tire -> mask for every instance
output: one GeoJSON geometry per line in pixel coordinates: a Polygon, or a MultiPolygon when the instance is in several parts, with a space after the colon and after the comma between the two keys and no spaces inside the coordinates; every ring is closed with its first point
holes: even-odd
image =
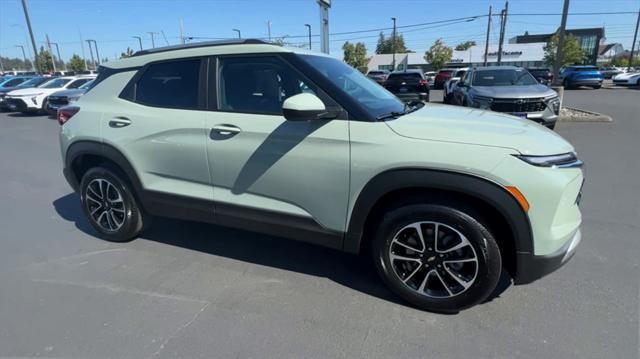
{"type": "Polygon", "coordinates": [[[601,87],[601,85],[596,85],[598,86],[592,86],[593,89],[600,89],[601,87]]]}
{"type": "Polygon", "coordinates": [[[446,104],[451,104],[451,94],[446,94],[443,99],[443,103],[446,104]]]}
{"type": "Polygon", "coordinates": [[[554,130],[556,125],[555,121],[553,124],[547,126],[547,128],[552,129],[550,130],[554,130]]]}
{"type": "Polygon", "coordinates": [[[89,169],[82,178],[80,185],[80,194],[82,208],[89,222],[102,238],[114,242],[125,242],[134,239],[143,230],[143,213],[133,193],[130,184],[120,172],[106,165],[89,169]],[[105,202],[104,198],[109,198],[105,202]]]}
{"type": "Polygon", "coordinates": [[[502,266],[500,250],[493,236],[483,224],[469,214],[451,206],[428,204],[413,204],[390,210],[384,215],[373,239],[372,248],[372,255],[378,273],[389,289],[401,298],[420,309],[442,313],[454,313],[473,306],[485,300],[494,291],[500,278],[502,266]],[[436,225],[439,236],[437,244],[433,242],[436,225]],[[424,246],[418,238],[418,227],[423,235],[424,246]]]}
{"type": "Polygon", "coordinates": [[[47,106],[48,108],[48,98],[45,98],[43,101],[42,107],[40,111],[37,111],[41,114],[49,114],[48,111],[47,106]]]}

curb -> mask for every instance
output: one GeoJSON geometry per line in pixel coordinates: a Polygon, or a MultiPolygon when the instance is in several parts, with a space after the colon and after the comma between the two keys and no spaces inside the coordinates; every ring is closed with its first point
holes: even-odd
{"type": "Polygon", "coordinates": [[[563,107],[575,112],[580,112],[589,116],[560,116],[558,119],[559,122],[613,122],[613,117],[603,114],[587,110],[577,108],[569,107],[563,107]]]}

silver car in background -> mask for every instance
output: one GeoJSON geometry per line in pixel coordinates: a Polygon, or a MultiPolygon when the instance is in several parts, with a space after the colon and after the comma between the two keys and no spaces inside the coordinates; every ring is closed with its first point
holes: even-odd
{"type": "Polygon", "coordinates": [[[461,80],[455,84],[451,103],[463,106],[477,108],[506,113],[537,122],[553,130],[557,120],[560,108],[560,101],[557,93],[548,87],[541,84],[524,68],[509,66],[496,66],[492,67],[482,67],[470,69],[461,80]]]}

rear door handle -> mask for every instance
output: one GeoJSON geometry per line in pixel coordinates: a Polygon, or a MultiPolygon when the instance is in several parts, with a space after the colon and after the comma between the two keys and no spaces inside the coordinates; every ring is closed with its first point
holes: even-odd
{"type": "Polygon", "coordinates": [[[214,132],[224,136],[234,135],[241,132],[241,130],[239,127],[232,125],[224,124],[220,124],[213,127],[212,130],[214,132]]]}
{"type": "Polygon", "coordinates": [[[113,117],[109,122],[109,126],[113,128],[118,128],[125,127],[131,124],[132,122],[131,120],[125,117],[113,117]]]}

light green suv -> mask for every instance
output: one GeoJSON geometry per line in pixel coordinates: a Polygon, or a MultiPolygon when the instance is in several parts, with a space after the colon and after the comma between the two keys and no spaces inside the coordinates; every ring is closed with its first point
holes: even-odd
{"type": "Polygon", "coordinates": [[[502,272],[509,274],[516,284],[530,283],[566,263],[579,243],[581,216],[578,205],[583,181],[581,166],[572,146],[555,133],[530,121],[482,110],[421,103],[406,104],[346,64],[326,55],[284,48],[256,40],[240,40],[151,49],[103,66],[91,89],[73,106],[59,110],[60,141],[65,177],[78,193],[89,222],[104,239],[123,242],[139,235],[151,216],[166,216],[214,223],[293,238],[348,252],[370,254],[383,281],[393,292],[417,307],[436,312],[454,312],[480,303],[493,293],[502,272]]]}

